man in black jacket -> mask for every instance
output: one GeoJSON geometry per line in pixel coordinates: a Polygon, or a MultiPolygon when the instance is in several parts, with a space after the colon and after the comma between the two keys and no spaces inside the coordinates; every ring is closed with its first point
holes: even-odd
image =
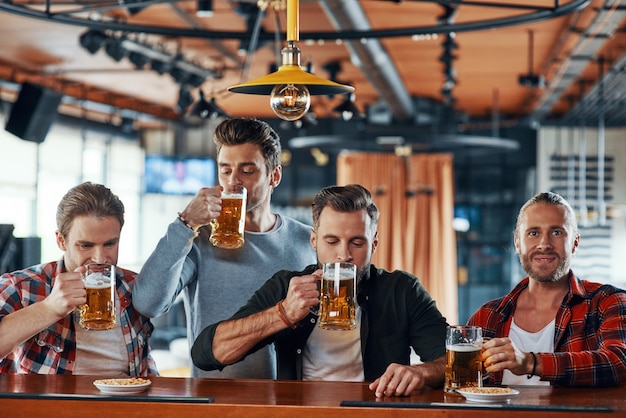
{"type": "Polygon", "coordinates": [[[377,222],[379,214],[368,190],[357,184],[343,187],[333,186],[321,190],[315,197],[312,205],[314,226],[310,241],[317,254],[318,264],[309,266],[300,272],[280,271],[267,281],[231,319],[211,325],[201,332],[192,347],[192,359],[197,367],[208,370],[221,369],[240,360],[256,350],[273,342],[277,350],[278,379],[371,381],[370,388],[379,396],[407,396],[424,387],[441,387],[444,379],[446,321],[427,292],[414,275],[401,271],[386,271],[371,264],[371,257],[378,244],[377,222]],[[350,262],[357,265],[357,328],[351,331],[326,330],[315,326],[317,317],[309,310],[319,304],[320,267],[324,262],[350,262]],[[411,346],[420,357],[422,364],[409,365],[411,346]]]}

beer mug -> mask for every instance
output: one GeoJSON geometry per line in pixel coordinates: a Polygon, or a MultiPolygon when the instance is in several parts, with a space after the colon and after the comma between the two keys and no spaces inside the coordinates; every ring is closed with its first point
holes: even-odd
{"type": "Polygon", "coordinates": [[[482,339],[482,328],[477,326],[454,325],[447,327],[446,336],[446,355],[445,378],[445,384],[444,388],[446,392],[452,392],[458,389],[469,387],[482,387],[482,369],[483,367],[481,359],[482,339]]]}
{"type": "Polygon", "coordinates": [[[244,246],[244,233],[246,209],[247,191],[245,187],[241,186],[234,186],[227,190],[223,190],[221,198],[222,202],[222,209],[219,216],[215,219],[211,221],[211,234],[209,239],[212,244],[217,247],[229,249],[236,249],[244,246]]]}
{"type": "Polygon", "coordinates": [[[357,266],[351,263],[341,262],[323,264],[323,271],[321,280],[320,295],[319,320],[318,324],[321,328],[333,330],[348,330],[356,328],[356,278],[357,266]]]}
{"type": "Polygon", "coordinates": [[[87,299],[86,304],[82,305],[79,310],[80,314],[79,324],[84,328],[91,330],[105,330],[113,328],[116,323],[115,294],[115,276],[115,266],[107,263],[93,263],[86,266],[86,271],[83,277],[87,293],[87,299]]]}

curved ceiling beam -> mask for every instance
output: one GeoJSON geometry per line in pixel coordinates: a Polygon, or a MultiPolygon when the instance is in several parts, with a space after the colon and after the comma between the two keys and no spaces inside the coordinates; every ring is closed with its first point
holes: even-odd
{"type": "MultiPolygon", "coordinates": [[[[354,40],[378,38],[404,37],[425,34],[477,31],[538,22],[555,18],[569,14],[582,9],[589,5],[592,0],[572,0],[564,5],[557,5],[553,8],[531,8],[522,4],[517,7],[513,5],[507,5],[512,9],[531,9],[530,12],[503,18],[449,24],[366,31],[357,30],[333,32],[299,32],[300,40],[354,40]]],[[[0,2],[0,11],[22,16],[65,24],[87,27],[93,29],[145,33],[158,35],[197,38],[229,39],[244,40],[250,35],[246,32],[236,31],[217,31],[183,28],[158,27],[145,25],[137,25],[111,21],[96,21],[85,18],[68,16],[66,12],[62,13],[54,13],[49,10],[41,11],[18,5],[0,2]]],[[[477,6],[490,7],[489,3],[475,3],[459,0],[454,3],[459,7],[464,6],[477,6]]],[[[270,41],[274,39],[274,35],[270,33],[260,34],[260,40],[270,41]]],[[[443,3],[435,0],[424,0],[433,3],[443,3]]],[[[493,7],[505,7],[495,3],[493,7]]],[[[81,13],[86,11],[82,8],[81,13]]]]}

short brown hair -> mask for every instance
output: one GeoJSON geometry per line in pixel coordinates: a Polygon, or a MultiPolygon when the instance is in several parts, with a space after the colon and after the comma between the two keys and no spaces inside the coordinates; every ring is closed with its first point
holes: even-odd
{"type": "Polygon", "coordinates": [[[97,217],[115,216],[118,220],[121,228],[124,223],[124,206],[120,199],[106,187],[102,185],[89,182],[85,182],[70,189],[62,198],[57,208],[56,218],[57,228],[61,235],[66,238],[72,226],[73,221],[76,217],[85,215],[97,217]]]}
{"type": "Polygon", "coordinates": [[[374,203],[370,192],[363,186],[356,184],[352,184],[344,186],[331,186],[324,188],[315,195],[312,205],[312,216],[315,229],[319,228],[319,219],[323,209],[328,206],[340,212],[356,212],[365,209],[372,222],[372,227],[375,229],[378,222],[379,214],[378,208],[374,203]]]}
{"type": "Polygon", "coordinates": [[[266,163],[266,167],[269,174],[281,164],[281,148],[280,139],[278,135],[271,127],[268,123],[252,118],[234,118],[225,120],[216,127],[212,138],[217,146],[217,152],[218,156],[223,145],[239,145],[249,143],[259,145],[266,163]]]}

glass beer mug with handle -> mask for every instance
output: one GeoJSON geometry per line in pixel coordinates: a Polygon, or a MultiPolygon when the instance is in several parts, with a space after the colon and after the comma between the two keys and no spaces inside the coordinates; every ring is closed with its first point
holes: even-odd
{"type": "Polygon", "coordinates": [[[244,236],[246,209],[247,193],[246,187],[240,186],[232,186],[224,190],[221,197],[222,203],[222,209],[219,216],[210,223],[211,227],[211,234],[209,239],[212,244],[217,247],[229,249],[236,249],[244,246],[244,236]]]}
{"type": "Polygon", "coordinates": [[[315,314],[319,316],[318,326],[325,329],[334,330],[350,330],[356,328],[356,278],[357,268],[355,264],[344,262],[323,263],[322,270],[323,270],[320,288],[320,301],[319,310],[310,310],[315,314]]]}
{"type": "Polygon", "coordinates": [[[447,326],[446,337],[446,352],[445,383],[444,388],[446,392],[450,392],[467,387],[482,387],[482,371],[483,367],[481,359],[482,339],[482,328],[477,326],[455,325],[447,326]]]}
{"type": "Polygon", "coordinates": [[[92,263],[86,265],[86,271],[83,277],[87,293],[87,299],[86,304],[82,305],[79,309],[80,316],[79,323],[83,328],[90,330],[107,330],[115,327],[116,321],[116,310],[115,301],[116,281],[115,266],[107,263],[92,263]]]}

